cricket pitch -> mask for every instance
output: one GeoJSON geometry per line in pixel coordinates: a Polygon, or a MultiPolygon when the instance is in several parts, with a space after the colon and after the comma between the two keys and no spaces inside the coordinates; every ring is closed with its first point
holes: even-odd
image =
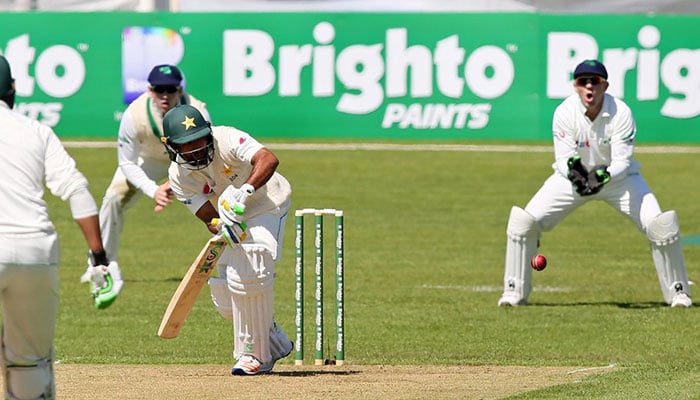
{"type": "Polygon", "coordinates": [[[220,399],[246,393],[252,398],[277,399],[325,399],[332,398],[355,399],[379,398],[384,399],[418,399],[422,398],[459,399],[497,399],[542,388],[579,381],[588,376],[614,370],[614,366],[594,368],[560,367],[474,366],[387,366],[377,365],[305,366],[277,365],[271,374],[247,377],[230,376],[230,366],[222,365],[108,365],[56,364],[57,398],[74,399],[131,399],[140,398],[152,400],[169,399],[220,399]]]}

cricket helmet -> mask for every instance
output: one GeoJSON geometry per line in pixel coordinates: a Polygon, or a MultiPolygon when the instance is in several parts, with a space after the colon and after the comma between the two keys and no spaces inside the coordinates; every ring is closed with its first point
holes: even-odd
{"type": "Polygon", "coordinates": [[[214,151],[212,132],[210,123],[206,121],[202,115],[197,109],[190,105],[179,105],[167,112],[164,117],[163,122],[163,128],[164,136],[162,139],[171,160],[190,169],[202,169],[209,165],[213,159],[214,151]],[[179,150],[180,146],[203,138],[207,138],[206,144],[198,148],[183,152],[179,150]]]}

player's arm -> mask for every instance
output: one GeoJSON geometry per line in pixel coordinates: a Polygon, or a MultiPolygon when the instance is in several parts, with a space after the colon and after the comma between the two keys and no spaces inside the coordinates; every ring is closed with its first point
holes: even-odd
{"type": "Polygon", "coordinates": [[[195,216],[196,216],[206,225],[210,232],[214,234],[218,233],[218,228],[216,223],[212,223],[212,221],[216,222],[219,217],[218,213],[215,207],[208,201],[195,212],[195,216]]]}
{"type": "Polygon", "coordinates": [[[270,151],[258,144],[258,147],[249,159],[249,161],[252,166],[251,172],[243,184],[239,187],[229,186],[222,192],[218,200],[218,213],[223,223],[227,225],[231,225],[243,223],[247,219],[246,208],[247,199],[253,195],[257,189],[265,185],[274,174],[279,163],[278,158],[270,151]]]}
{"type": "Polygon", "coordinates": [[[97,204],[89,190],[88,181],[77,168],[74,160],[66,151],[53,131],[46,127],[47,149],[45,159],[46,185],[52,193],[69,203],[72,216],[79,226],[87,242],[90,252],[90,257],[87,280],[92,282],[93,286],[92,294],[97,308],[105,308],[112,304],[120,292],[123,284],[119,267],[115,261],[110,262],[107,258],[103,246],[99,224],[97,204]]]}
{"type": "Polygon", "coordinates": [[[615,179],[626,174],[627,170],[632,162],[634,149],[634,144],[636,133],[636,126],[631,113],[628,108],[619,108],[618,119],[611,138],[611,162],[607,169],[611,180],[615,179]]]}
{"type": "Polygon", "coordinates": [[[137,130],[133,120],[132,114],[128,108],[123,115],[120,124],[118,138],[117,155],[119,167],[128,181],[150,198],[154,198],[159,185],[147,176],[143,170],[138,164],[138,159],[141,153],[141,146],[138,140],[137,130]]]}
{"type": "Polygon", "coordinates": [[[279,164],[278,158],[269,150],[263,147],[255,153],[251,159],[251,163],[253,167],[251,173],[246,182],[251,185],[256,189],[262,187],[274,174],[279,164]]]}
{"type": "Polygon", "coordinates": [[[216,220],[220,218],[217,209],[209,200],[210,196],[202,193],[201,189],[196,189],[201,187],[206,183],[195,178],[193,174],[179,175],[179,168],[173,163],[169,170],[169,178],[170,186],[175,197],[187,207],[190,211],[194,215],[206,225],[208,230],[214,234],[218,234],[221,227],[216,220]]]}
{"type": "Polygon", "coordinates": [[[231,127],[227,130],[227,134],[231,136],[228,141],[230,148],[220,149],[221,153],[230,153],[236,158],[251,165],[252,169],[250,174],[246,179],[245,184],[249,184],[256,190],[265,185],[275,172],[279,164],[277,156],[246,132],[231,127]]]}
{"type": "Polygon", "coordinates": [[[569,164],[569,160],[573,157],[577,155],[573,124],[570,117],[560,105],[555,111],[553,119],[552,129],[555,161],[553,167],[563,176],[568,176],[570,172],[569,164]]]}
{"type": "Polygon", "coordinates": [[[245,240],[247,236],[246,229],[248,228],[244,222],[232,221],[228,221],[224,218],[219,218],[219,214],[216,208],[208,201],[199,208],[195,214],[200,220],[206,224],[210,232],[214,234],[220,234],[229,246],[233,247],[239,244],[245,240]]]}

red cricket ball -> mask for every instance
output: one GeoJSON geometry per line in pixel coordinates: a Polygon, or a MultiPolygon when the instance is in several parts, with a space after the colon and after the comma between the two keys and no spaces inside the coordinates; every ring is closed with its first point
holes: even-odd
{"type": "Polygon", "coordinates": [[[545,269],[547,265],[547,259],[542,255],[538,254],[534,256],[533,256],[531,260],[531,266],[534,270],[539,271],[541,271],[545,269]]]}

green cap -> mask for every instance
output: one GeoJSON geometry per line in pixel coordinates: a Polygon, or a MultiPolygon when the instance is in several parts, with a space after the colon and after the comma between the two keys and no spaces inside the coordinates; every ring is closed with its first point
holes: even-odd
{"type": "Polygon", "coordinates": [[[165,137],[172,143],[178,145],[191,142],[211,134],[211,128],[200,112],[195,108],[189,105],[179,105],[167,112],[163,120],[163,129],[165,137]]]}
{"type": "Polygon", "coordinates": [[[7,60],[4,56],[0,55],[0,96],[4,96],[14,89],[14,81],[12,78],[9,62],[7,60]]]}

